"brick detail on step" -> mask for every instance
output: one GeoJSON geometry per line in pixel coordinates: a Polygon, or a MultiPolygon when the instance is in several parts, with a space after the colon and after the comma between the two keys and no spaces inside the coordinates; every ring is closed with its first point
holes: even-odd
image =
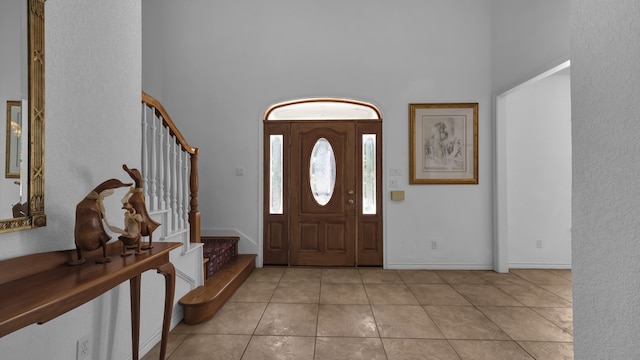
{"type": "Polygon", "coordinates": [[[237,258],[238,250],[238,238],[212,238],[203,237],[201,240],[203,244],[203,256],[208,259],[206,266],[206,278],[210,278],[213,274],[221,269],[225,265],[233,261],[237,258]]]}

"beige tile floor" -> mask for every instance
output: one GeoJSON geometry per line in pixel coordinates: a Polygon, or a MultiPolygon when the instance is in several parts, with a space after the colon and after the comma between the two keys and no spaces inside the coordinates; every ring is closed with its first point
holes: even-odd
{"type": "MultiPolygon", "coordinates": [[[[461,360],[513,360],[522,359],[555,360],[573,359],[573,336],[571,270],[514,270],[506,274],[484,271],[387,270],[372,268],[300,268],[268,267],[255,270],[248,279],[214,318],[207,322],[192,326],[180,324],[171,332],[168,347],[168,360],[227,359],[231,360],[276,359],[307,360],[379,359],[398,360],[418,359],[461,360]]],[[[157,345],[143,359],[158,359],[157,345]]]]}

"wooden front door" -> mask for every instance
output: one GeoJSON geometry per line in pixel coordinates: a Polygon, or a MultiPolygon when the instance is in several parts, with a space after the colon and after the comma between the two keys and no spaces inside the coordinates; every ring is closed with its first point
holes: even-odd
{"type": "Polygon", "coordinates": [[[291,156],[290,170],[291,178],[290,215],[291,265],[336,266],[355,266],[355,178],[356,174],[355,159],[355,123],[319,123],[292,123],[291,156]]]}
{"type": "Polygon", "coordinates": [[[379,111],[372,106],[350,100],[316,99],[275,105],[266,112],[264,121],[263,264],[268,265],[352,266],[381,266],[383,261],[382,220],[382,121],[379,111]],[[301,103],[321,103],[327,106],[320,109],[318,117],[301,116],[294,108],[301,103]],[[336,104],[344,111],[332,112],[327,108],[336,104]],[[356,116],[339,117],[349,112],[353,115],[355,109],[356,116]],[[280,109],[285,110],[274,115],[280,109]]]}

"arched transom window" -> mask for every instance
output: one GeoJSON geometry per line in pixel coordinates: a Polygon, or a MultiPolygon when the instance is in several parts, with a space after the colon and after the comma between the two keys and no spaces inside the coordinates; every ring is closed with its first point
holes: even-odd
{"type": "Polygon", "coordinates": [[[377,120],[381,119],[381,113],[377,107],[368,103],[349,99],[327,98],[314,98],[312,99],[304,99],[285,102],[273,105],[265,112],[265,120],[377,120]]]}

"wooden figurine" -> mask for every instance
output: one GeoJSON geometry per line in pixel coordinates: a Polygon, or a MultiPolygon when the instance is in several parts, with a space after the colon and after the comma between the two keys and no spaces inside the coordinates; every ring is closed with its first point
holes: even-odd
{"type": "Polygon", "coordinates": [[[123,168],[131,177],[135,182],[135,187],[132,187],[127,195],[123,198],[122,202],[131,204],[131,205],[137,214],[141,215],[142,219],[140,226],[140,232],[141,236],[148,236],[149,240],[148,245],[142,246],[143,251],[153,248],[152,241],[152,232],[161,225],[161,224],[153,220],[148,213],[145,200],[144,193],[143,183],[141,174],[139,170],[134,168],[130,169],[124,163],[123,168]]]}
{"type": "Polygon", "coordinates": [[[76,217],[74,233],[77,256],[77,260],[73,260],[69,261],[69,265],[79,265],[85,263],[81,251],[92,251],[102,247],[102,257],[97,259],[95,263],[102,263],[109,262],[110,258],[106,256],[106,244],[112,237],[104,230],[103,221],[105,218],[105,214],[103,202],[104,198],[112,194],[116,188],[131,186],[131,183],[123,183],[117,179],[110,179],[105,181],[93,189],[82,201],[77,204],[76,211],[76,217]]]}
{"type": "Polygon", "coordinates": [[[137,255],[141,254],[141,230],[142,216],[136,213],[136,211],[129,202],[123,204],[123,209],[125,209],[125,227],[122,233],[118,238],[123,244],[121,255],[123,257],[131,255],[133,252],[126,251],[128,247],[136,249],[135,254],[137,255]]]}

